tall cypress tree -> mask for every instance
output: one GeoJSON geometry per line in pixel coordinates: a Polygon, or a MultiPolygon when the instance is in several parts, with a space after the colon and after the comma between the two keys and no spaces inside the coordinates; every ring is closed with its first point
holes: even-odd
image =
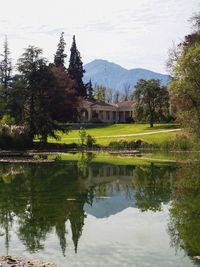
{"type": "Polygon", "coordinates": [[[0,55],[3,57],[3,58],[0,63],[0,69],[1,75],[0,73],[1,79],[1,83],[5,89],[8,89],[10,85],[12,79],[11,76],[12,67],[11,60],[9,57],[10,53],[8,46],[7,36],[6,35],[4,45],[4,49],[3,54],[0,55]]]}
{"type": "Polygon", "coordinates": [[[75,80],[76,80],[77,84],[76,90],[78,95],[83,97],[87,97],[87,94],[86,89],[82,80],[85,70],[83,68],[83,64],[81,58],[80,53],[77,48],[75,38],[75,36],[73,36],[73,40],[71,48],[71,53],[69,62],[69,66],[68,70],[70,77],[71,78],[75,80]]]}
{"type": "Polygon", "coordinates": [[[68,56],[64,53],[66,42],[65,44],[64,36],[64,32],[62,32],[60,38],[58,45],[58,47],[56,53],[54,57],[54,63],[56,67],[61,67],[65,68],[65,58],[68,56]]]}

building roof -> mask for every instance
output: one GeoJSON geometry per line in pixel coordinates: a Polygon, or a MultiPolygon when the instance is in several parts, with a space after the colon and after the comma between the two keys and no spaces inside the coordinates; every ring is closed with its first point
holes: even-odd
{"type": "Polygon", "coordinates": [[[100,107],[105,108],[103,107],[119,109],[121,108],[124,109],[131,108],[134,103],[135,102],[131,100],[119,102],[117,103],[109,103],[102,101],[96,102],[98,101],[92,101],[84,100],[81,102],[81,106],[84,107],[88,107],[93,108],[98,106],[100,109],[100,107]]]}
{"type": "Polygon", "coordinates": [[[129,107],[133,105],[134,103],[134,101],[133,100],[130,100],[126,101],[118,102],[117,105],[119,108],[122,107],[129,107]]]}

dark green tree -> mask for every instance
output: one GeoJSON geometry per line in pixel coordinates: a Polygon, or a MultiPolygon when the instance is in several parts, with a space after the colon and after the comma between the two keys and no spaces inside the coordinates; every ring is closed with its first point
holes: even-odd
{"type": "Polygon", "coordinates": [[[65,45],[66,45],[64,38],[64,32],[62,32],[60,38],[57,49],[56,53],[54,57],[54,63],[56,67],[61,67],[65,68],[65,58],[68,56],[64,53],[65,49],[65,45]]]}
{"type": "MultiPolygon", "coordinates": [[[[194,257],[200,255],[200,218],[199,214],[200,206],[200,178],[199,180],[200,167],[197,162],[191,162],[186,164],[181,165],[177,170],[176,176],[177,178],[174,184],[174,191],[173,193],[174,197],[170,206],[170,218],[168,226],[168,232],[170,235],[171,241],[171,245],[177,249],[184,250],[187,255],[190,256],[193,261],[195,261],[194,257]]],[[[199,265],[200,263],[196,262],[195,266],[199,265]]]]}
{"type": "Polygon", "coordinates": [[[73,36],[73,40],[71,48],[71,52],[70,57],[68,71],[71,79],[75,80],[77,84],[76,89],[77,92],[79,96],[86,98],[87,96],[87,94],[86,89],[82,80],[85,71],[83,68],[83,64],[81,58],[80,53],[77,48],[76,43],[75,36],[73,36]]]}
{"type": "Polygon", "coordinates": [[[133,98],[135,100],[136,106],[142,106],[145,111],[145,113],[149,115],[150,125],[150,127],[153,127],[156,116],[165,112],[168,112],[169,104],[169,94],[166,87],[160,85],[160,80],[156,80],[154,79],[148,80],[140,79],[136,84],[134,93],[133,98]]]}
{"type": "Polygon", "coordinates": [[[169,54],[168,64],[170,68],[169,69],[173,78],[169,86],[170,93],[171,99],[172,107],[180,124],[184,128],[189,132],[199,137],[200,135],[200,78],[199,74],[200,70],[200,55],[199,57],[200,49],[200,12],[192,18],[195,27],[193,32],[185,37],[183,42],[176,47],[171,51],[177,52],[175,57],[173,57],[173,53],[169,54]]]}
{"type": "Polygon", "coordinates": [[[93,90],[91,79],[89,79],[91,80],[87,83],[85,85],[87,93],[87,99],[90,100],[94,100],[94,95],[93,97],[94,92],[94,88],[93,90]]]}
{"type": "Polygon", "coordinates": [[[24,120],[24,111],[26,96],[26,84],[24,80],[21,75],[16,74],[13,78],[12,87],[11,89],[7,91],[7,104],[6,102],[8,113],[9,111],[10,116],[14,118],[16,123],[18,124],[22,124],[24,120]]]}
{"type": "Polygon", "coordinates": [[[63,127],[60,123],[67,122],[73,113],[73,105],[76,105],[77,100],[74,89],[75,85],[73,81],[68,78],[66,70],[61,67],[56,67],[53,65],[48,65],[47,60],[42,57],[42,50],[36,47],[29,46],[18,62],[18,69],[21,75],[21,79],[23,80],[25,96],[24,111],[24,123],[28,126],[30,133],[30,137],[33,139],[36,134],[42,137],[41,138],[42,142],[46,143],[48,134],[56,138],[55,130],[60,130],[65,131],[67,127],[63,127]]]}
{"type": "Polygon", "coordinates": [[[12,76],[11,78],[12,65],[11,60],[9,56],[10,55],[10,51],[8,45],[7,37],[5,37],[4,46],[3,54],[1,54],[2,59],[3,58],[0,63],[0,69],[1,73],[0,75],[1,79],[1,83],[5,89],[7,89],[11,86],[12,76]]]}

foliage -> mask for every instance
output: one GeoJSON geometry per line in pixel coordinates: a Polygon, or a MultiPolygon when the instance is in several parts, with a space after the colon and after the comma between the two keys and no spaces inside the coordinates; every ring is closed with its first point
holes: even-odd
{"type": "MultiPolygon", "coordinates": [[[[148,80],[140,79],[136,84],[134,93],[133,98],[136,102],[136,106],[135,110],[136,118],[137,120],[138,111],[142,111],[142,115],[146,114],[146,116],[149,115],[150,125],[152,127],[153,127],[156,117],[160,117],[162,113],[163,114],[168,114],[169,102],[169,94],[166,88],[166,87],[160,85],[160,80],[154,80],[156,79],[148,80]]],[[[139,118],[141,118],[141,115],[139,115],[139,118]]]]}
{"type": "Polygon", "coordinates": [[[108,144],[108,148],[116,150],[120,149],[124,150],[125,149],[129,150],[133,150],[147,146],[149,144],[147,144],[141,140],[139,138],[138,140],[134,140],[128,141],[124,139],[123,139],[116,141],[112,141],[108,144]]]}
{"type": "Polygon", "coordinates": [[[200,227],[199,229],[200,219],[199,213],[200,207],[200,182],[199,175],[200,171],[199,164],[194,162],[189,164],[185,164],[178,168],[176,173],[177,179],[174,185],[174,191],[175,197],[171,204],[170,211],[170,221],[168,225],[168,231],[170,235],[171,239],[171,245],[178,249],[182,249],[191,257],[199,255],[200,249],[200,227]]]}
{"type": "Polygon", "coordinates": [[[55,130],[66,130],[66,127],[62,127],[62,123],[72,118],[74,111],[72,105],[76,105],[77,99],[74,89],[75,85],[73,81],[69,79],[66,70],[62,67],[56,67],[52,65],[47,65],[46,59],[42,58],[42,50],[35,47],[28,47],[18,62],[18,70],[20,71],[23,82],[25,95],[23,112],[24,114],[23,120],[30,130],[30,136],[33,138],[36,134],[41,136],[41,140],[46,143],[48,134],[56,139],[55,130]]]}
{"type": "Polygon", "coordinates": [[[4,48],[3,54],[1,55],[3,58],[0,62],[0,76],[1,84],[3,85],[4,89],[7,89],[11,87],[12,78],[11,74],[12,70],[12,65],[10,57],[9,59],[10,51],[8,45],[7,37],[5,37],[4,48]]]}
{"type": "Polygon", "coordinates": [[[85,86],[87,94],[87,98],[89,101],[94,100],[94,95],[93,97],[94,92],[94,88],[93,90],[91,79],[90,80],[87,84],[86,82],[85,86]]]}
{"type": "Polygon", "coordinates": [[[0,148],[6,149],[10,148],[21,149],[25,149],[30,147],[32,143],[32,141],[30,138],[28,129],[22,126],[14,126],[16,125],[10,126],[5,124],[0,126],[0,148]]]}
{"type": "Polygon", "coordinates": [[[200,87],[199,89],[200,82],[200,78],[199,74],[200,70],[200,44],[188,48],[179,58],[177,62],[176,68],[174,70],[174,75],[173,80],[170,84],[170,91],[172,98],[173,103],[176,107],[177,111],[177,116],[179,121],[184,128],[198,136],[200,136],[200,87]]]}
{"type": "Polygon", "coordinates": [[[199,52],[200,50],[200,13],[195,13],[191,19],[193,26],[192,32],[184,38],[184,40],[176,47],[171,50],[168,61],[170,66],[170,70],[173,77],[173,79],[169,86],[171,98],[171,102],[172,110],[177,117],[177,119],[181,124],[182,127],[193,134],[198,137],[200,136],[200,118],[199,114],[200,110],[199,107],[200,95],[199,86],[200,78],[199,80],[200,62],[199,52]]]}
{"type": "Polygon", "coordinates": [[[137,167],[136,171],[135,172],[135,183],[136,193],[135,195],[137,207],[142,211],[152,210],[153,211],[161,211],[161,207],[163,203],[167,203],[170,199],[171,190],[170,185],[169,175],[172,171],[170,167],[168,168],[167,166],[161,167],[156,166],[154,163],[150,163],[150,166],[137,167]]]}
{"type": "Polygon", "coordinates": [[[94,98],[99,102],[103,101],[104,103],[106,100],[106,87],[102,85],[98,86],[96,86],[94,92],[94,98]]]}
{"type": "Polygon", "coordinates": [[[71,52],[70,57],[68,71],[71,79],[75,80],[76,82],[76,90],[78,95],[82,97],[87,97],[87,92],[82,80],[85,70],[83,68],[83,64],[81,58],[80,53],[77,48],[76,43],[75,36],[73,36],[73,40],[71,48],[71,52]]]}
{"type": "Polygon", "coordinates": [[[91,149],[94,145],[96,142],[96,141],[92,136],[88,134],[86,140],[86,144],[87,148],[91,149]]]}
{"type": "Polygon", "coordinates": [[[56,67],[61,67],[65,68],[65,58],[68,56],[64,53],[66,42],[65,44],[64,36],[64,32],[62,32],[60,38],[58,45],[58,47],[56,53],[54,57],[54,63],[56,67]]]}
{"type": "Polygon", "coordinates": [[[16,124],[15,123],[15,119],[8,114],[5,114],[0,121],[0,125],[5,125],[5,124],[9,126],[16,124]]]}
{"type": "Polygon", "coordinates": [[[86,128],[81,127],[79,131],[79,136],[81,143],[82,148],[83,146],[86,141],[87,137],[87,133],[85,129],[86,128]]]}

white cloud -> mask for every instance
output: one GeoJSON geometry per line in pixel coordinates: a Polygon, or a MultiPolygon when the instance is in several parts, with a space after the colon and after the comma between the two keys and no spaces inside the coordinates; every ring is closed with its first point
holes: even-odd
{"type": "Polygon", "coordinates": [[[14,59],[17,59],[23,51],[23,48],[30,44],[39,46],[43,48],[46,56],[52,61],[61,32],[64,31],[67,44],[67,53],[69,54],[72,39],[72,35],[76,34],[78,47],[85,63],[96,58],[104,58],[115,62],[127,68],[142,67],[162,72],[165,70],[165,61],[167,57],[167,50],[171,45],[173,40],[179,42],[190,30],[188,20],[192,13],[198,10],[200,6],[197,0],[167,0],[163,1],[157,0],[125,0],[121,1],[111,0],[86,0],[82,1],[78,0],[59,0],[55,1],[43,0],[20,0],[16,1],[10,0],[0,0],[1,10],[6,10],[1,15],[0,26],[1,30],[0,35],[0,45],[3,45],[4,35],[8,34],[9,45],[14,59]]]}

